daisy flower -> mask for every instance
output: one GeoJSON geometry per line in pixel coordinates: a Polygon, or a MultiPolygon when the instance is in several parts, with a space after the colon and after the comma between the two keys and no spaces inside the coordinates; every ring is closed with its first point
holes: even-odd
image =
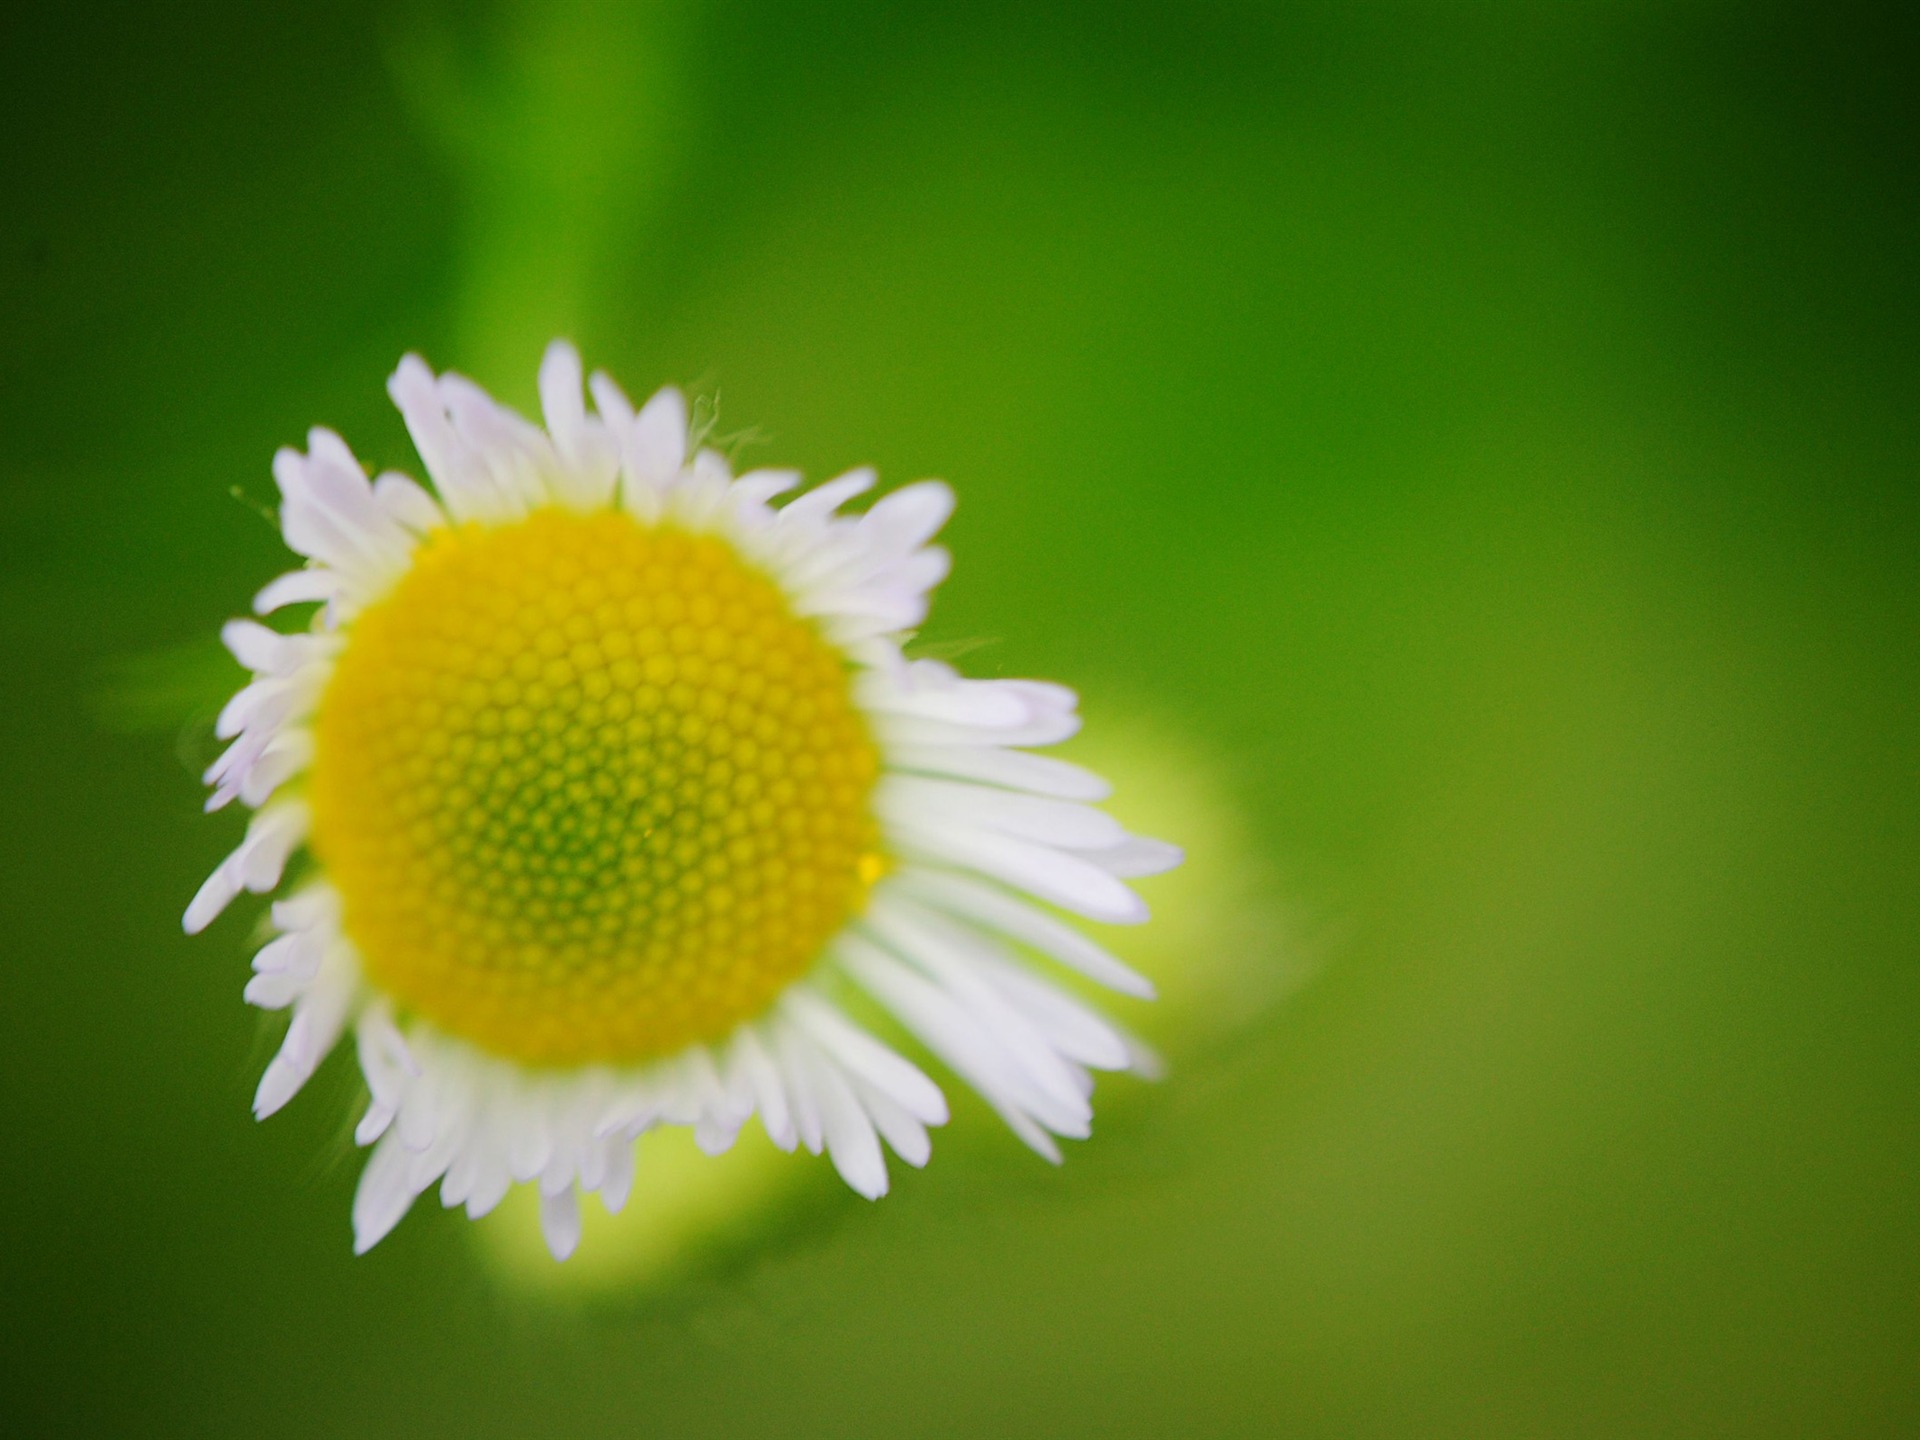
{"type": "Polygon", "coordinates": [[[254,812],[244,838],[187,906],[185,930],[198,933],[243,891],[276,895],[245,998],[292,1016],[253,1102],[261,1119],[284,1107],[349,1031],[370,1098],[354,1137],[371,1150],[352,1205],[356,1251],[378,1243],[426,1188],[478,1218],[518,1183],[538,1185],[546,1240],[561,1259],[579,1242],[581,1191],[617,1210],[632,1189],[635,1139],[654,1125],[691,1126],[700,1148],[718,1154],[755,1115],[776,1145],[825,1153],[854,1191],[877,1198],[889,1185],[882,1145],[919,1167],[948,1108],[934,1080],[857,1020],[849,1004],[889,1015],[1046,1158],[1090,1128],[1091,1070],[1128,1068],[1141,1054],[1122,1032],[1045,976],[1050,964],[1135,997],[1150,985],[1059,915],[1138,923],[1147,911],[1125,880],[1177,864],[1174,847],[1130,835],[1097,807],[1109,786],[1089,770],[1031,752],[1075,733],[1075,694],[1048,682],[973,679],[901,651],[950,562],[931,541],[953,508],[944,484],[912,484],[851,515],[842,508],[875,484],[861,469],[804,492],[792,471],[733,473],[719,453],[691,447],[683,397],[666,388],[639,410],[601,373],[586,408],[577,352],[554,343],[538,375],[544,429],[410,355],[388,383],[432,484],[367,471],[331,430],[274,457],[284,540],[306,562],[259,592],[256,613],[317,606],[297,634],[239,618],[222,637],[252,678],[221,711],[209,810],[239,800],[254,812]]]}

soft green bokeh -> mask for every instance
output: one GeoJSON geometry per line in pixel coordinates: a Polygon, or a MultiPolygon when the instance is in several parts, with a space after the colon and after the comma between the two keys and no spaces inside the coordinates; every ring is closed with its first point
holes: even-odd
{"type": "Polygon", "coordinates": [[[366,3],[288,11],[196,0],[175,7],[29,15],[0,44],[7,205],[0,208],[0,759],[1,1077],[14,1172],[0,1199],[0,1431],[29,1435],[1901,1435],[1920,1428],[1920,556],[1914,48],[1894,8],[1707,3],[1046,5],[366,3]],[[813,1163],[747,1150],[709,1173],[657,1144],[629,1228],[590,1229],[579,1272],[554,1273],[513,1210],[473,1227],[427,1203],[369,1258],[350,1256],[352,1066],[336,1061],[285,1114],[255,1126],[246,1101],[278,1029],[241,1005],[247,917],[187,942],[177,914],[238,824],[197,814],[211,694],[234,677],[209,637],[279,563],[268,457],[325,422],[377,465],[413,464],[381,382],[407,347],[530,404],[540,345],[563,331],[636,392],[673,380],[710,399],[747,460],[952,480],[956,566],[925,637],[978,673],[1057,676],[1084,691],[1083,756],[1119,779],[1118,812],[1192,846],[1192,870],[1150,883],[1164,922],[1116,941],[1162,982],[1163,1006],[1115,1006],[1170,1062],[1163,1082],[1102,1081],[1096,1138],[1050,1169],[962,1101],[929,1166],[868,1206],[813,1163]]]}

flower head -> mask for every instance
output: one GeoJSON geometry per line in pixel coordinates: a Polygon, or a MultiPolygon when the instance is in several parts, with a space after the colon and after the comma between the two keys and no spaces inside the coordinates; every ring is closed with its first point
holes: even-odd
{"type": "Polygon", "coordinates": [[[1129,835],[1096,807],[1108,786],[1083,768],[1032,753],[1077,729],[1073,693],[1038,681],[975,681],[900,651],[949,562],[931,540],[952,509],[946,486],[923,481],[847,515],[875,477],[859,470],[775,505],[800,485],[792,471],[733,473],[711,449],[690,455],[684,401],[665,389],[637,412],[605,375],[592,377],[590,415],[575,351],[556,342],[539,374],[544,430],[410,355],[389,383],[433,485],[367,472],[329,430],[275,457],[285,541],[308,562],[266,586],[255,610],[319,607],[299,634],[237,619],[222,634],[252,679],[221,712],[209,810],[238,799],[256,811],[243,840],[187,907],[185,928],[200,931],[242,891],[279,892],[246,998],[293,1015],[254,1101],[262,1119],[285,1105],[349,1028],[371,1097],[355,1138],[373,1149],[353,1205],[357,1249],[376,1244],[435,1181],[443,1203],[483,1215],[516,1183],[538,1183],[549,1246],[563,1258],[578,1240],[581,1190],[618,1209],[632,1186],[634,1139],[656,1124],[689,1125],[706,1151],[723,1150],[755,1114],[776,1145],[825,1151],[850,1186],[871,1198],[888,1188],[881,1142],[917,1167],[947,1110],[935,1082],[845,1013],[847,988],[866,992],[1045,1156],[1090,1128],[1090,1070],[1128,1067],[1136,1052],[1116,1028],[1044,977],[1037,958],[1135,996],[1150,986],[1054,912],[1136,922],[1146,911],[1124,880],[1178,863],[1173,847],[1129,835]]]}

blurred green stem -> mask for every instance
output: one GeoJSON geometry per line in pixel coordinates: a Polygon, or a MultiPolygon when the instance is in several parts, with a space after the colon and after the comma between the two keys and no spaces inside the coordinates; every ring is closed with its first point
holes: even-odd
{"type": "Polygon", "coordinates": [[[620,275],[630,273],[649,239],[684,133],[689,88],[684,58],[697,0],[516,0],[477,22],[417,11],[390,49],[397,82],[424,131],[443,150],[462,184],[465,207],[449,361],[515,401],[530,399],[534,359],[549,339],[564,334],[592,349],[596,321],[620,275]]]}

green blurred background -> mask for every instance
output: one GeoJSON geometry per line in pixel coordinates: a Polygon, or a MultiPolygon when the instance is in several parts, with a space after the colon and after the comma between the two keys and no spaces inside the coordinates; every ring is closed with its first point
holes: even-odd
{"type": "Polygon", "coordinates": [[[0,726],[0,1067],[8,1164],[0,1195],[0,1427],[15,1435],[1863,1436],[1920,1434],[1920,442],[1920,60],[1903,6],[1688,3],[800,3],[265,6],[184,0],[169,6],[24,7],[0,24],[0,726]],[[1196,853],[1148,963],[1174,993],[1186,968],[1224,978],[1157,1034],[1173,1062],[1164,1084],[1104,1083],[1098,1135],[1054,1172],[967,1109],[878,1207],[811,1180],[730,1241],[708,1237],[668,1273],[579,1295],[527,1283],[430,1201],[369,1258],[349,1254],[351,1065],[263,1127],[246,1105],[276,1029],[243,1007],[244,921],[187,942],[177,915],[238,828],[197,814],[216,626],[282,563],[261,516],[272,450],[327,422],[376,464],[411,464],[381,381],[408,347],[529,404],[540,345],[562,332],[637,392],[680,381],[765,438],[743,460],[949,477],[963,497],[932,639],[978,641],[969,669],[1071,680],[1131,793],[1196,853]]]}

